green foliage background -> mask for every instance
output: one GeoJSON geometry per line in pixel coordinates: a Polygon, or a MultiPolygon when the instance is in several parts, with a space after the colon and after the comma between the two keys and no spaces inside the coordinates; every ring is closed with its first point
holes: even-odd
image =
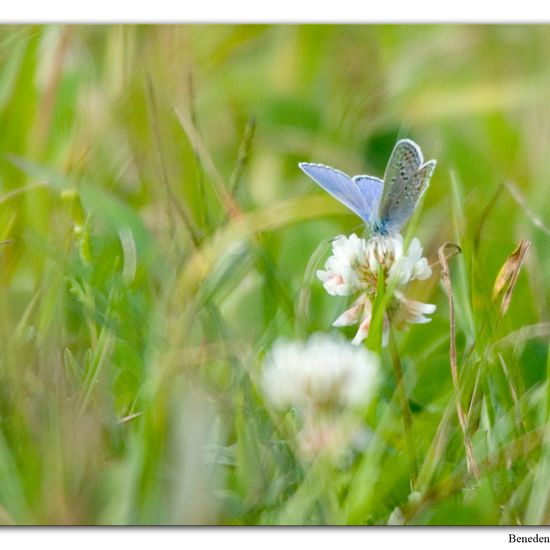
{"type": "Polygon", "coordinates": [[[0,521],[9,524],[337,524],[537,524],[550,522],[550,452],[548,364],[549,307],[550,107],[550,29],[546,26],[329,26],[307,25],[53,26],[1,26],[0,36],[0,239],[8,240],[0,250],[0,521]],[[302,463],[295,454],[296,418],[272,413],[259,388],[261,362],[274,339],[326,331],[348,301],[328,296],[314,274],[327,256],[333,236],[362,231],[357,218],[298,171],[298,161],[322,162],[351,173],[381,174],[398,137],[412,137],[438,166],[418,217],[412,223],[430,261],[437,262],[437,249],[447,240],[459,243],[464,253],[449,260],[455,297],[460,393],[481,478],[468,473],[449,366],[449,309],[436,265],[433,278],[417,287],[415,297],[438,305],[431,324],[413,327],[398,339],[411,405],[420,472],[416,491],[411,494],[406,448],[389,353],[382,352],[384,383],[379,398],[364,415],[371,434],[367,446],[336,465],[302,463]],[[499,317],[500,302],[490,296],[498,272],[521,238],[532,242],[506,315],[499,317]]]}

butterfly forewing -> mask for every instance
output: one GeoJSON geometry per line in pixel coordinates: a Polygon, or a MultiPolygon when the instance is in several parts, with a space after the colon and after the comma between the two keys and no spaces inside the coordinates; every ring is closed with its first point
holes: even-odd
{"type": "MultiPolygon", "coordinates": [[[[298,164],[302,170],[315,181],[325,190],[349,208],[366,222],[369,223],[373,211],[369,201],[364,198],[362,190],[365,186],[363,182],[360,186],[351,178],[344,173],[331,167],[319,164],[305,163],[298,164]]],[[[382,185],[381,181],[377,181],[382,185]]]]}

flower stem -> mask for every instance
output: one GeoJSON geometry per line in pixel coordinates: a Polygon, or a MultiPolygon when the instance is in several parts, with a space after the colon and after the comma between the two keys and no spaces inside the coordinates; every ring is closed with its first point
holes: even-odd
{"type": "Polygon", "coordinates": [[[401,362],[397,345],[392,327],[390,322],[389,341],[393,367],[397,385],[397,390],[401,406],[403,419],[405,437],[409,462],[411,490],[415,490],[418,469],[412,424],[412,416],[406,390],[401,362]]]}

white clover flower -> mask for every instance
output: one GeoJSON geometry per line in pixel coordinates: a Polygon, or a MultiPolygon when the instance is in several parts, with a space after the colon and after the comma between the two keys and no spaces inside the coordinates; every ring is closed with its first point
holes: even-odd
{"type": "Polygon", "coordinates": [[[368,240],[365,245],[368,264],[364,267],[377,282],[379,271],[382,271],[388,281],[396,278],[394,274],[396,267],[402,262],[403,254],[403,240],[399,234],[398,238],[391,236],[375,236],[368,240]]]}
{"type": "Polygon", "coordinates": [[[332,295],[347,296],[364,289],[371,293],[376,293],[379,273],[382,269],[388,284],[396,284],[402,287],[414,279],[423,280],[429,278],[432,273],[426,258],[422,256],[422,248],[418,239],[413,238],[405,255],[402,236],[375,236],[367,241],[353,234],[349,237],[341,236],[334,239],[332,245],[333,255],[329,257],[325,265],[325,270],[317,270],[317,277],[322,281],[327,292],[332,295]]]}
{"type": "MultiPolygon", "coordinates": [[[[389,310],[393,324],[397,329],[407,330],[409,324],[423,324],[428,323],[432,320],[424,315],[435,313],[436,305],[421,302],[409,299],[400,291],[396,290],[393,295],[395,299],[390,306],[389,310]]],[[[367,337],[372,319],[372,304],[365,294],[362,294],[353,304],[352,306],[336,319],[333,323],[334,327],[350,326],[359,323],[359,327],[356,334],[351,343],[354,345],[358,345],[367,337]]],[[[388,313],[384,314],[383,324],[382,345],[386,346],[389,340],[389,329],[390,327],[388,313]]]]}
{"type": "Polygon", "coordinates": [[[322,281],[327,292],[331,295],[347,296],[356,292],[362,288],[362,284],[359,278],[359,273],[356,268],[365,263],[365,241],[353,233],[349,238],[344,236],[339,236],[332,241],[332,250],[333,254],[327,261],[325,265],[325,270],[317,270],[317,277],[322,281]]]}
{"type": "Polygon", "coordinates": [[[397,327],[401,328],[407,324],[423,324],[431,322],[430,318],[425,317],[426,314],[433,314],[437,307],[433,304],[424,303],[409,299],[400,291],[395,291],[394,294],[398,302],[398,306],[395,310],[394,319],[397,327]]]}
{"type": "Polygon", "coordinates": [[[354,347],[341,337],[319,334],[315,334],[305,342],[280,341],[275,344],[263,367],[262,387],[269,402],[275,407],[281,409],[295,407],[298,412],[301,426],[298,433],[298,450],[303,459],[310,460],[321,453],[335,458],[341,455],[358,432],[361,421],[360,409],[369,403],[377,389],[379,376],[379,361],[376,355],[362,348],[354,347]]]}
{"type": "Polygon", "coordinates": [[[333,255],[327,260],[326,271],[318,271],[317,275],[324,283],[325,288],[331,295],[348,295],[362,292],[351,307],[334,321],[333,326],[338,327],[352,325],[358,323],[360,327],[351,343],[358,345],[367,337],[372,318],[372,305],[378,290],[378,277],[383,273],[386,287],[393,288],[393,299],[389,305],[384,319],[383,336],[383,345],[387,344],[389,333],[389,318],[396,328],[406,329],[408,324],[426,323],[431,320],[424,316],[435,312],[435,305],[418,302],[407,298],[402,291],[412,280],[425,280],[433,274],[426,258],[422,256],[423,251],[418,239],[413,238],[405,253],[402,235],[393,236],[377,235],[367,240],[351,235],[349,239],[342,236],[337,238],[333,244],[333,255]]]}
{"type": "Polygon", "coordinates": [[[407,252],[408,261],[411,267],[411,279],[422,280],[428,279],[432,274],[432,270],[428,263],[428,259],[422,256],[423,250],[418,239],[417,238],[413,238],[409,245],[407,252]]]}
{"type": "Polygon", "coordinates": [[[379,364],[377,356],[362,348],[353,347],[344,338],[315,333],[307,342],[296,342],[280,341],[275,344],[264,365],[262,387],[269,401],[277,408],[297,407],[302,410],[320,409],[333,410],[351,408],[367,404],[376,389],[379,364]]]}
{"type": "Polygon", "coordinates": [[[426,258],[422,256],[422,248],[418,239],[413,238],[405,255],[403,237],[399,234],[395,236],[374,236],[366,242],[366,255],[368,259],[368,269],[373,275],[378,273],[381,267],[388,283],[403,286],[415,279],[422,280],[430,277],[432,273],[426,258]]]}
{"type": "MultiPolygon", "coordinates": [[[[372,319],[372,303],[366,295],[362,294],[354,303],[351,308],[348,309],[333,322],[333,326],[338,327],[353,325],[359,323],[359,327],[356,334],[351,343],[357,346],[367,337],[372,319]]],[[[387,315],[384,315],[383,326],[382,345],[386,346],[389,339],[389,321],[387,315]]]]}
{"type": "MultiPolygon", "coordinates": [[[[354,304],[333,322],[334,327],[350,326],[359,323],[359,328],[351,343],[354,345],[358,345],[367,337],[372,318],[372,303],[366,294],[361,294],[354,304]]],[[[384,335],[386,335],[386,331],[384,331],[384,335]]]]}

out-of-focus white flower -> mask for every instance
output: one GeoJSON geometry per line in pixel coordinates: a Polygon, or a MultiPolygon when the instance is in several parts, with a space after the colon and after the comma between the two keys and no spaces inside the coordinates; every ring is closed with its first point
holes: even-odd
{"type": "Polygon", "coordinates": [[[367,403],[375,390],[378,371],[378,358],[372,353],[364,349],[351,346],[346,340],[340,337],[319,334],[312,335],[307,342],[296,342],[280,341],[275,344],[264,365],[262,386],[269,400],[277,408],[289,407],[326,409],[351,407],[367,403]]]}
{"type": "Polygon", "coordinates": [[[314,333],[306,342],[277,341],[263,365],[262,387],[267,399],[275,408],[282,409],[293,407],[298,411],[302,427],[299,433],[299,450],[303,457],[309,459],[321,453],[327,453],[338,457],[355,435],[360,419],[359,411],[370,402],[378,386],[379,364],[378,357],[365,349],[352,346],[342,337],[314,333]]]}
{"type": "Polygon", "coordinates": [[[352,343],[358,345],[367,337],[372,318],[372,305],[378,290],[378,278],[383,274],[386,288],[391,287],[394,297],[389,305],[384,320],[383,345],[387,344],[389,333],[389,317],[397,328],[405,329],[408,323],[425,323],[431,320],[424,315],[435,312],[435,306],[408,299],[402,291],[412,280],[425,280],[433,274],[426,258],[422,256],[423,251],[418,239],[413,238],[405,253],[402,235],[388,236],[376,235],[368,240],[360,239],[354,234],[349,237],[339,236],[333,243],[333,255],[326,261],[326,271],[318,271],[317,275],[324,283],[325,288],[331,295],[348,295],[362,292],[352,306],[336,319],[332,326],[347,326],[359,323],[359,327],[352,343]]]}
{"type": "Polygon", "coordinates": [[[325,270],[317,270],[317,276],[323,283],[325,289],[331,295],[335,295],[346,296],[354,293],[361,289],[363,285],[359,277],[360,273],[357,268],[365,263],[365,241],[353,233],[350,237],[340,236],[334,239],[332,243],[332,250],[333,254],[327,261],[325,265],[325,270]]]}

